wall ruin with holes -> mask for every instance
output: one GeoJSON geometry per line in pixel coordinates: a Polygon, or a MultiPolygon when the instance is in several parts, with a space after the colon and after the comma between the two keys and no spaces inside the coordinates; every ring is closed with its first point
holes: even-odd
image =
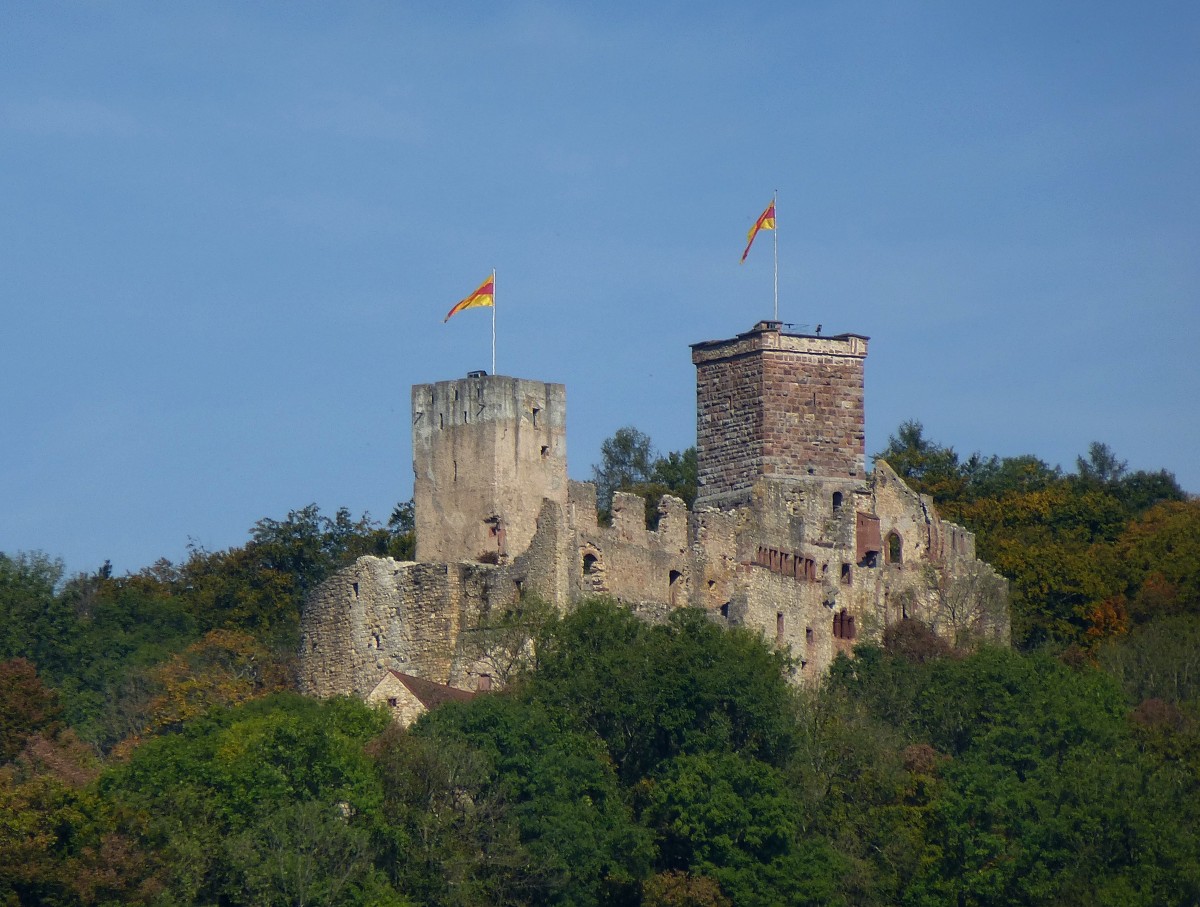
{"type": "Polygon", "coordinates": [[[714,620],[756,629],[769,643],[788,649],[797,664],[797,680],[808,684],[823,675],[838,652],[849,652],[859,640],[879,640],[889,623],[919,618],[951,641],[970,636],[1007,644],[1009,633],[1006,582],[976,557],[973,534],[939,518],[929,498],[914,493],[884,461],[878,461],[870,478],[851,488],[839,481],[757,481],[746,505],[730,510],[702,508],[689,512],[681,500],[667,496],[660,504],[656,529],[647,529],[644,498],[620,492],[614,497],[611,526],[598,524],[594,486],[571,481],[566,505],[544,498],[529,547],[507,563],[404,563],[366,556],[322,585],[310,598],[302,618],[301,688],[314,695],[368,694],[386,668],[473,690],[486,668],[466,654],[463,640],[485,616],[514,606],[523,594],[535,594],[563,610],[585,596],[610,595],[656,620],[685,605],[704,609],[714,620]]]}
{"type": "Polygon", "coordinates": [[[465,378],[412,387],[414,496],[418,563],[365,557],[315,590],[302,613],[301,688],[321,696],[369,693],[387,668],[472,690],[486,667],[477,654],[481,623],[535,594],[563,611],[587,595],[611,595],[648,619],[661,620],[677,607],[701,607],[715,620],[755,628],[768,642],[791,651],[801,683],[825,674],[833,658],[862,639],[879,640],[890,623],[917,618],[948,639],[980,638],[1008,642],[1007,585],[990,567],[976,558],[973,534],[940,518],[929,498],[916,494],[882,460],[865,474],[863,373],[868,338],[853,334],[831,336],[787,334],[780,322],[763,322],[731,339],[695,344],[699,497],[692,512],[678,498],[664,497],[648,529],[645,500],[619,492],[612,501],[610,526],[598,523],[594,486],[566,479],[566,389],[561,385],[472,372],[465,378]]]}

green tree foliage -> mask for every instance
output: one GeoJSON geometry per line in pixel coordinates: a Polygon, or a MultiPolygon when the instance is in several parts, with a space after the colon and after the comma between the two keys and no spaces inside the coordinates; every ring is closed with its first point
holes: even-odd
{"type": "Polygon", "coordinates": [[[127,765],[115,767],[101,779],[99,791],[106,804],[120,803],[140,817],[142,827],[137,846],[156,855],[157,867],[173,903],[401,903],[375,865],[375,852],[370,842],[382,798],[379,780],[364,745],[384,729],[387,717],[349,699],[318,702],[290,694],[278,694],[194,721],[179,734],[153,740],[136,749],[127,765]]]}
{"type": "MultiPolygon", "coordinates": [[[[388,555],[394,540],[392,533],[377,526],[365,515],[355,520],[347,509],[341,507],[332,518],[323,516],[315,503],[306,507],[290,512],[285,520],[261,519],[251,529],[251,540],[243,547],[214,553],[194,546],[188,559],[177,571],[176,582],[203,629],[242,629],[278,639],[292,646],[298,631],[299,612],[305,595],[338,569],[364,554],[388,555]]],[[[404,513],[394,513],[397,537],[406,534],[404,513]]]]}
{"type": "Polygon", "coordinates": [[[33,662],[44,672],[59,673],[70,661],[71,642],[76,623],[75,616],[68,604],[57,592],[63,575],[62,564],[39,553],[20,553],[10,556],[0,552],[0,659],[25,658],[33,662]]]}
{"type": "Polygon", "coordinates": [[[758,635],[744,630],[722,630],[693,608],[676,611],[666,625],[649,625],[610,601],[594,600],[582,604],[564,620],[539,653],[538,671],[526,694],[535,701],[577,716],[604,741],[622,780],[629,785],[653,773],[656,765],[679,754],[726,748],[779,766],[793,745],[794,693],[787,680],[788,665],[784,657],[766,647],[758,635]]]}
{"type": "Polygon", "coordinates": [[[689,507],[694,503],[697,492],[697,470],[696,449],[691,447],[682,452],[671,452],[663,456],[655,454],[650,436],[628,425],[619,429],[601,444],[601,463],[593,465],[593,479],[596,485],[599,514],[603,521],[609,518],[613,494],[619,491],[640,494],[647,502],[647,528],[655,528],[658,520],[657,505],[662,496],[671,495],[681,498],[689,507]]]}
{"type": "Polygon", "coordinates": [[[507,878],[506,888],[512,890],[518,880],[527,898],[537,903],[591,905],[626,902],[648,867],[650,856],[646,835],[636,826],[602,741],[565,715],[526,699],[501,695],[481,697],[466,708],[442,708],[419,727],[417,734],[468,745],[484,757],[487,770],[481,790],[482,796],[507,803],[509,815],[529,856],[520,879],[507,878]]]}
{"type": "MultiPolygon", "coordinates": [[[[1022,656],[1010,651],[984,651],[967,658],[938,658],[919,664],[861,646],[855,661],[839,661],[830,680],[873,714],[877,708],[909,739],[927,744],[942,757],[927,814],[923,860],[906,885],[906,902],[918,904],[1192,903],[1200,885],[1200,868],[1195,857],[1197,837],[1190,815],[1151,787],[1165,766],[1140,752],[1117,687],[1097,670],[1070,668],[1044,655],[1022,656]]],[[[1198,775],[1193,770],[1177,776],[1174,783],[1194,791],[1198,775]]]]}

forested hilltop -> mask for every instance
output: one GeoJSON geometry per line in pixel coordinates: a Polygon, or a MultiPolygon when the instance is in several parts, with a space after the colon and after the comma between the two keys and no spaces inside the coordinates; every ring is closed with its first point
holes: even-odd
{"type": "MultiPolygon", "coordinates": [[[[361,554],[412,556],[412,507],[400,504],[385,527],[343,510],[328,518],[313,505],[254,525],[246,545],[115,577],[107,567],[68,579],[57,562],[41,554],[0,554],[0,901],[7,904],[395,905],[1200,904],[1200,508],[1167,473],[1131,472],[1105,445],[1094,444],[1069,473],[1033,457],[962,457],[906,422],[881,453],[916,490],[932,495],[943,515],[976,531],[979,553],[1012,581],[1014,650],[956,651],[912,621],[838,662],[821,690],[801,691],[789,681],[793,665],[756,636],[684,609],[661,627],[642,623],[615,603],[594,599],[562,618],[532,599],[494,627],[536,641],[506,691],[443,706],[405,732],[356,700],[308,700],[294,693],[293,666],[300,607],[308,590],[361,554]]],[[[619,431],[596,473],[607,488],[687,495],[694,486],[694,453],[653,454],[648,438],[631,429],[619,431]]]]}

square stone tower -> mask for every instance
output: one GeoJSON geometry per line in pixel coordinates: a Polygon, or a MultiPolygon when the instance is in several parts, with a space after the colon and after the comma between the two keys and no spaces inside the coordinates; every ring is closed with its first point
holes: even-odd
{"type": "Polygon", "coordinates": [[[699,488],[697,506],[731,507],[748,502],[751,487],[758,478],[801,481],[813,478],[857,482],[865,477],[864,367],[868,337],[854,334],[824,336],[783,333],[781,321],[761,321],[750,331],[731,339],[692,344],[692,359],[697,368],[697,449],[699,488]]]}
{"type": "Polygon", "coordinates": [[[414,496],[417,560],[425,562],[482,561],[502,564],[525,551],[533,538],[544,498],[565,506],[568,495],[566,463],[566,397],[564,385],[472,372],[466,378],[412,386],[414,496]]]}

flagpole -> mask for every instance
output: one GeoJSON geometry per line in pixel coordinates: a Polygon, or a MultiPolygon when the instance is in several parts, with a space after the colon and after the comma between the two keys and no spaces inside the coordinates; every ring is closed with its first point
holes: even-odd
{"type": "Polygon", "coordinates": [[[778,190],[776,189],[773,196],[772,208],[775,212],[775,225],[773,230],[774,248],[774,320],[779,321],[778,302],[778,221],[777,200],[778,190]]]}
{"type": "Polygon", "coordinates": [[[492,376],[496,375],[496,292],[495,288],[496,274],[496,270],[493,269],[492,283],[493,287],[492,324],[492,376]]]}

